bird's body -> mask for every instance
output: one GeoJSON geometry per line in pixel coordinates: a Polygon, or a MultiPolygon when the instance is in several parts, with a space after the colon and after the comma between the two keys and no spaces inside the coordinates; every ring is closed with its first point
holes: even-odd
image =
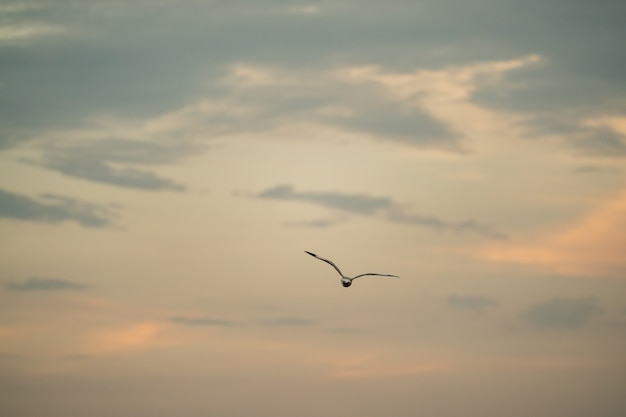
{"type": "Polygon", "coordinates": [[[309,251],[304,251],[308,254],[331,265],[339,274],[341,277],[341,282],[344,287],[348,287],[351,286],[353,280],[360,277],[365,276],[378,276],[395,277],[400,278],[396,275],[373,273],[366,273],[362,274],[352,277],[345,276],[337,266],[331,261],[327,259],[321,257],[309,251]]]}

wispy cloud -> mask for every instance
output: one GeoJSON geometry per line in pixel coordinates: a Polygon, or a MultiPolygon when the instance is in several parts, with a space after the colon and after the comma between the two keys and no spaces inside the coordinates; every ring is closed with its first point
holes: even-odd
{"type": "Polygon", "coordinates": [[[153,166],[162,164],[171,163],[191,152],[184,143],[175,146],[135,140],[115,139],[104,139],[93,141],[86,141],[62,146],[50,146],[45,149],[43,159],[35,162],[45,168],[57,171],[65,175],[91,181],[129,188],[149,190],[165,190],[180,191],[184,190],[184,186],[166,178],[162,178],[151,172],[144,169],[137,169],[136,166],[153,166]]]}
{"type": "Polygon", "coordinates": [[[5,282],[4,287],[9,290],[18,291],[83,291],[89,288],[85,285],[77,282],[55,278],[35,277],[32,277],[20,282],[15,281],[5,282]]]}
{"type": "Polygon", "coordinates": [[[305,327],[314,325],[316,322],[310,319],[303,318],[297,317],[293,317],[287,316],[289,317],[279,317],[268,319],[263,320],[262,323],[269,326],[276,326],[299,327],[305,327]]]}
{"type": "Polygon", "coordinates": [[[530,307],[522,314],[522,318],[531,325],[540,328],[550,329],[571,328],[576,328],[580,327],[586,323],[595,315],[602,313],[603,310],[596,299],[591,297],[582,297],[580,298],[553,298],[530,307]]]}
{"type": "Polygon", "coordinates": [[[286,225],[290,227],[299,227],[312,228],[323,229],[334,226],[341,223],[343,223],[346,221],[343,219],[333,219],[327,218],[329,219],[317,219],[301,221],[297,221],[287,222],[286,225]]]}
{"type": "Polygon", "coordinates": [[[257,197],[263,199],[271,199],[304,201],[313,203],[331,208],[354,213],[363,214],[372,214],[384,208],[390,207],[392,203],[391,199],[386,197],[375,197],[363,194],[347,194],[335,192],[299,192],[295,191],[293,186],[286,184],[281,184],[265,190],[257,194],[257,197]]]}
{"type": "Polygon", "coordinates": [[[584,128],[571,137],[570,142],[579,153],[586,156],[610,158],[626,158],[626,135],[606,127],[584,128]]]}
{"type": "Polygon", "coordinates": [[[81,201],[73,198],[51,194],[40,195],[39,201],[30,197],[0,189],[0,217],[29,221],[49,223],[58,223],[66,221],[74,221],[86,227],[105,227],[113,225],[114,216],[110,207],[81,201]]]}
{"type": "Polygon", "coordinates": [[[403,209],[395,205],[387,209],[387,217],[390,221],[409,224],[431,228],[437,230],[449,230],[458,233],[474,233],[491,239],[495,239],[499,240],[507,238],[506,234],[499,231],[487,224],[481,223],[471,219],[458,222],[443,220],[437,217],[419,215],[408,213],[403,209]]]}
{"type": "Polygon", "coordinates": [[[594,174],[602,172],[606,170],[604,167],[591,165],[584,165],[574,168],[574,172],[582,174],[594,174]]]}
{"type": "Polygon", "coordinates": [[[352,194],[336,192],[304,192],[296,191],[292,185],[286,184],[280,184],[255,194],[255,198],[294,201],[302,201],[349,213],[374,216],[379,215],[391,222],[402,223],[439,230],[448,230],[460,233],[469,232],[495,239],[502,239],[506,236],[488,225],[471,220],[456,222],[447,221],[433,216],[424,216],[411,213],[388,197],[381,197],[364,194],[352,194]]]}
{"type": "Polygon", "coordinates": [[[458,309],[467,310],[477,312],[482,312],[489,308],[492,308],[498,305],[496,301],[487,297],[479,295],[451,295],[446,298],[447,303],[451,306],[458,309]]]}

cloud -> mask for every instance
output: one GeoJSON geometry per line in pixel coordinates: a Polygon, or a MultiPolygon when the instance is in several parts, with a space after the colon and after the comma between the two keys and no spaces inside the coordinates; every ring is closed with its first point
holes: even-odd
{"type": "Polygon", "coordinates": [[[343,219],[313,219],[315,220],[301,221],[295,221],[286,223],[287,226],[292,227],[303,227],[323,229],[334,226],[341,223],[343,223],[346,221],[343,219]]]}
{"type": "Polygon", "coordinates": [[[334,192],[296,192],[292,186],[287,184],[281,184],[265,190],[257,194],[257,197],[263,199],[274,199],[293,200],[310,202],[331,208],[359,214],[373,214],[379,210],[391,206],[391,200],[386,197],[374,197],[363,194],[346,194],[334,192]]]}
{"type": "MultiPolygon", "coordinates": [[[[594,125],[587,123],[590,118],[603,118],[618,114],[625,114],[626,104],[592,82],[582,78],[568,81],[555,92],[553,86],[548,86],[543,83],[563,84],[563,80],[552,74],[540,83],[531,77],[524,82],[537,96],[531,101],[545,104],[549,109],[542,109],[540,105],[531,109],[509,106],[497,100],[495,102],[478,100],[476,102],[489,108],[498,108],[524,116],[516,121],[517,125],[522,128],[525,137],[529,139],[542,136],[548,140],[558,140],[564,146],[566,151],[578,157],[604,159],[609,158],[613,159],[626,157],[626,131],[614,129],[610,126],[594,125]],[[534,89],[546,87],[541,93],[534,89]],[[552,99],[559,102],[551,103],[552,99]],[[549,92],[555,95],[550,97],[549,92]]],[[[520,102],[524,101],[524,90],[518,88],[513,96],[520,102]]],[[[622,89],[622,97],[625,92],[622,87],[613,86],[604,88],[613,88],[616,92],[622,89]]],[[[514,85],[520,81],[511,81],[514,85]]],[[[478,94],[484,94],[483,89],[478,94]]]]}
{"type": "MultiPolygon", "coordinates": [[[[604,115],[607,111],[616,114],[624,114],[624,103],[621,98],[626,92],[626,60],[614,42],[615,36],[624,36],[625,32],[615,14],[626,12],[626,6],[609,0],[604,0],[600,10],[582,1],[570,2],[565,14],[554,13],[553,7],[559,8],[564,5],[560,2],[549,5],[538,1],[529,3],[527,8],[513,2],[500,3],[490,2],[492,17],[497,16],[497,21],[509,29],[489,42],[495,48],[502,46],[509,50],[532,51],[546,58],[545,65],[534,68],[532,72],[512,72],[508,74],[504,83],[496,88],[479,90],[472,97],[478,103],[494,108],[507,109],[527,116],[524,125],[542,133],[551,133],[568,136],[583,133],[587,129],[579,128],[580,122],[590,115],[604,115]],[[529,31],[521,22],[533,21],[535,30],[529,31]],[[549,121],[558,123],[561,127],[549,126],[549,121]]],[[[476,16],[470,16],[467,21],[473,21],[476,16]]],[[[572,150],[579,152],[574,142],[572,150]]],[[[479,10],[467,12],[472,15],[479,10]]]]}
{"type": "Polygon", "coordinates": [[[580,327],[589,321],[594,315],[602,313],[603,310],[595,299],[590,297],[583,297],[579,298],[553,298],[544,302],[533,305],[522,314],[522,318],[531,325],[540,328],[550,329],[569,328],[576,328],[580,327]]]}
{"type": "Polygon", "coordinates": [[[297,192],[291,184],[280,184],[255,194],[254,198],[306,202],[349,213],[373,216],[381,216],[388,221],[426,227],[437,230],[450,230],[458,233],[469,232],[493,239],[504,239],[505,235],[493,229],[489,226],[472,220],[468,220],[460,222],[452,222],[443,220],[436,217],[417,215],[408,212],[389,197],[378,197],[365,194],[351,194],[335,192],[297,192]]]}
{"type": "MultiPolygon", "coordinates": [[[[620,115],[602,114],[597,114],[597,112],[573,114],[569,111],[562,114],[543,114],[532,117],[529,122],[532,128],[526,134],[545,134],[557,137],[567,146],[571,153],[579,157],[601,159],[613,159],[626,157],[626,118],[620,115]]],[[[603,108],[603,112],[624,113],[626,106],[620,109],[610,108],[603,108]]]]}
{"type": "Polygon", "coordinates": [[[347,67],[338,71],[339,77],[349,83],[361,86],[375,86],[382,90],[389,101],[405,111],[412,109],[419,109],[445,127],[448,135],[454,138],[452,143],[447,143],[448,151],[467,152],[460,142],[466,137],[502,128],[503,124],[497,117],[514,120],[509,114],[485,107],[479,106],[471,100],[473,92],[500,86],[504,74],[519,69],[533,66],[543,60],[536,53],[507,60],[486,60],[458,65],[447,65],[435,69],[418,67],[412,71],[395,71],[391,68],[374,65],[347,67]]]}
{"type": "Polygon", "coordinates": [[[61,279],[40,277],[31,277],[22,282],[7,282],[3,285],[6,289],[16,291],[83,291],[89,288],[85,285],[80,283],[61,279]]]}
{"type": "Polygon", "coordinates": [[[462,152],[458,136],[451,132],[446,125],[417,107],[413,108],[404,107],[386,100],[384,94],[381,98],[373,94],[367,106],[354,103],[349,107],[351,116],[327,116],[323,120],[331,124],[347,129],[367,134],[380,140],[389,140],[410,146],[441,149],[456,152],[462,152]]]}
{"type": "Polygon", "coordinates": [[[388,219],[395,222],[404,223],[427,227],[437,230],[450,230],[459,233],[469,232],[478,234],[488,238],[500,240],[506,238],[506,235],[494,229],[490,226],[485,224],[479,223],[473,220],[468,220],[460,222],[451,222],[442,220],[436,217],[417,215],[408,213],[396,206],[388,208],[388,219]]]}
{"type": "Polygon", "coordinates": [[[551,227],[550,231],[528,238],[525,243],[516,243],[486,246],[475,252],[478,256],[489,260],[514,262],[547,268],[559,274],[582,276],[603,276],[618,279],[626,279],[626,258],[624,252],[626,245],[626,190],[622,190],[619,194],[603,202],[580,218],[559,227],[551,227]]]}
{"type": "Polygon", "coordinates": [[[22,46],[27,45],[25,41],[37,40],[39,38],[48,38],[58,35],[65,34],[66,28],[61,24],[47,23],[42,20],[46,13],[42,13],[45,9],[44,5],[40,3],[8,0],[0,4],[0,18],[2,18],[3,24],[0,28],[0,46],[22,46]]]}
{"type": "Polygon", "coordinates": [[[584,165],[574,168],[574,172],[582,174],[593,174],[605,171],[606,169],[605,167],[590,165],[584,165]]]}
{"type": "Polygon", "coordinates": [[[454,67],[470,67],[477,62],[519,61],[516,57],[541,56],[546,62],[531,71],[519,71],[519,67],[475,73],[477,81],[506,73],[506,78],[474,89],[468,99],[491,108],[505,108],[525,116],[574,114],[569,121],[579,120],[585,113],[603,111],[624,96],[626,61],[616,41],[625,35],[621,17],[626,9],[619,2],[603,0],[598,5],[580,1],[547,3],[536,0],[524,3],[479,0],[471,6],[448,1],[425,0],[417,7],[409,1],[388,1],[384,7],[373,1],[347,1],[336,5],[326,2],[287,6],[282,1],[184,2],[106,2],[87,0],[37,3],[34,10],[20,1],[4,1],[0,12],[10,37],[29,36],[35,41],[0,50],[1,72],[0,114],[4,116],[0,138],[4,146],[40,137],[40,130],[82,125],[96,115],[111,114],[126,118],[151,118],[206,97],[221,99],[234,96],[237,104],[247,103],[256,110],[244,126],[281,124],[287,118],[305,118],[372,134],[380,139],[458,151],[462,148],[456,129],[450,129],[451,118],[443,122],[420,106],[405,107],[389,97],[389,91],[366,83],[351,86],[329,75],[329,69],[353,68],[384,63],[390,74],[415,75],[419,70],[435,72],[454,67]],[[249,66],[282,68],[284,72],[297,75],[295,85],[255,84],[262,89],[235,92],[217,81],[227,68],[239,66],[244,58],[249,66]],[[320,111],[331,106],[345,108],[344,116],[321,115],[320,111]],[[49,28],[63,28],[65,36],[50,36],[49,28]],[[533,22],[532,32],[523,22],[533,22]]]}
{"type": "Polygon", "coordinates": [[[284,125],[290,122],[297,122],[329,126],[350,132],[355,132],[382,141],[389,141],[415,147],[442,149],[458,152],[457,137],[440,121],[419,107],[398,101],[377,83],[357,83],[349,76],[350,68],[336,69],[332,68],[308,69],[258,65],[241,63],[232,66],[221,82],[233,102],[250,110],[246,116],[245,125],[265,129],[284,125]]]}
{"type": "Polygon", "coordinates": [[[579,132],[571,138],[571,142],[578,152],[587,156],[597,157],[620,158],[626,157],[626,136],[620,133],[607,128],[588,128],[579,132]]]}
{"type": "MultiPolygon", "coordinates": [[[[211,6],[187,3],[183,9],[167,2],[158,5],[135,2],[121,8],[98,5],[84,6],[57,4],[48,15],[50,25],[66,24],[73,35],[63,41],[49,40],[48,44],[15,51],[0,51],[0,57],[13,63],[0,74],[5,81],[0,99],[0,112],[6,115],[6,134],[0,136],[6,146],[12,146],[16,133],[39,139],[39,128],[79,127],[101,114],[116,115],[122,118],[152,118],[207,97],[220,101],[226,99],[253,109],[243,122],[231,124],[238,130],[274,126],[284,123],[287,118],[301,118],[367,132],[419,145],[423,137],[453,141],[444,126],[419,109],[401,110],[387,102],[377,89],[349,85],[335,77],[332,70],[320,71],[320,63],[310,58],[311,50],[304,52],[303,44],[325,48],[333,44],[319,40],[321,34],[330,41],[334,36],[319,32],[319,22],[313,22],[309,15],[301,17],[275,12],[273,8],[250,3],[242,8],[220,2],[211,6]],[[295,75],[293,83],[275,83],[270,70],[269,84],[261,68],[269,61],[295,75]],[[339,117],[318,111],[331,105],[349,108],[349,115],[339,117]],[[242,80],[241,56],[255,63],[251,70],[243,70],[243,82],[224,83],[223,80],[242,80]],[[155,31],[155,21],[144,21],[147,12],[163,24],[155,31]],[[313,64],[308,71],[302,70],[302,61],[298,56],[313,64]],[[250,32],[245,37],[233,27],[247,27],[250,32]],[[9,99],[23,96],[24,87],[30,92],[26,100],[9,99]],[[232,69],[226,77],[220,78],[226,68],[232,69]],[[262,43],[254,33],[267,38],[262,43]],[[257,10],[251,19],[248,9],[257,10]],[[62,101],[52,98],[64,96],[62,101]],[[85,31],[91,35],[81,37],[85,31]],[[53,82],[40,82],[44,78],[53,82]]],[[[335,34],[341,34],[349,21],[323,13],[320,18],[331,25],[335,34]]]]}
{"type": "Polygon", "coordinates": [[[499,304],[494,300],[483,296],[471,295],[451,295],[446,298],[447,303],[453,307],[460,309],[473,311],[478,312],[483,312],[485,309],[492,308],[499,304]]]}
{"type": "Polygon", "coordinates": [[[81,201],[73,198],[51,194],[40,195],[41,202],[29,197],[0,189],[0,217],[29,221],[49,223],[58,223],[66,221],[74,221],[86,227],[107,227],[113,225],[113,215],[110,207],[81,201]]]}
{"type": "Polygon", "coordinates": [[[45,168],[57,171],[65,175],[91,181],[129,188],[149,190],[163,190],[182,191],[185,187],[170,180],[158,177],[153,173],[131,167],[124,167],[124,165],[154,165],[170,163],[190,152],[187,146],[168,146],[157,143],[151,143],[135,140],[113,139],[106,139],[54,147],[48,147],[45,151],[42,161],[37,163],[45,168]]]}
{"type": "Polygon", "coordinates": [[[312,320],[303,318],[295,317],[276,317],[278,318],[267,319],[262,321],[264,325],[273,326],[300,327],[304,327],[311,326],[317,323],[312,320]]]}
{"type": "Polygon", "coordinates": [[[191,326],[220,326],[227,327],[236,326],[237,323],[229,320],[219,319],[207,317],[194,317],[178,316],[170,317],[170,321],[173,323],[191,326]]]}

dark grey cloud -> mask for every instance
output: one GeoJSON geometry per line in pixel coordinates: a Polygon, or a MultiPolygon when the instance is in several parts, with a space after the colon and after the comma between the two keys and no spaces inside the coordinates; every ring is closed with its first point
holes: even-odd
{"type": "MultiPolygon", "coordinates": [[[[469,3],[447,0],[394,0],[383,3],[371,0],[306,2],[319,8],[319,14],[294,13],[294,3],[275,0],[146,2],[138,0],[125,2],[50,0],[38,7],[2,14],[3,23],[10,26],[36,24],[58,27],[66,30],[16,43],[0,43],[2,91],[0,98],[0,148],[41,137],[42,130],[84,125],[93,115],[110,114],[133,118],[154,117],[204,97],[219,99],[233,94],[216,82],[231,64],[243,62],[275,66],[297,71],[305,68],[313,79],[319,70],[365,64],[379,64],[390,70],[409,72],[487,60],[503,60],[539,53],[545,63],[528,70],[512,71],[505,79],[511,87],[479,88],[473,99],[488,106],[554,118],[565,113],[575,125],[583,115],[598,114],[612,108],[616,114],[623,114],[623,98],[626,93],[626,57],[621,50],[626,38],[622,16],[626,15],[626,5],[616,0],[585,1],[479,0],[469,3]]],[[[241,102],[261,106],[257,117],[244,123],[228,123],[230,129],[256,128],[279,123],[285,115],[296,115],[418,146],[433,146],[458,151],[458,140],[442,125],[418,110],[408,114],[363,86],[349,87],[331,83],[322,88],[314,83],[307,88],[290,86],[277,93],[276,88],[238,97],[241,102]],[[353,113],[345,118],[313,115],[318,108],[329,104],[347,105],[353,113]]],[[[136,172],[110,173],[91,174],[114,182],[117,176],[128,176],[145,187],[164,186],[136,172]]],[[[6,7],[24,3],[5,0],[6,7]]]]}
{"type": "Polygon", "coordinates": [[[20,282],[17,281],[5,282],[4,286],[7,290],[28,292],[29,291],[83,291],[89,288],[85,285],[77,282],[62,279],[41,277],[31,277],[20,282]]]}
{"type": "Polygon", "coordinates": [[[611,158],[622,158],[626,157],[626,136],[606,128],[597,128],[595,129],[583,129],[570,139],[571,143],[579,153],[589,156],[611,158]]]}
{"type": "Polygon", "coordinates": [[[446,298],[447,303],[451,306],[455,308],[472,311],[478,312],[482,312],[489,308],[492,308],[498,305],[496,301],[490,298],[484,296],[476,295],[451,295],[446,298]]]}
{"type": "Polygon", "coordinates": [[[89,141],[61,146],[50,146],[45,149],[43,159],[34,163],[69,176],[91,181],[129,188],[148,190],[167,190],[180,191],[184,190],[184,186],[168,179],[162,178],[146,170],[133,168],[137,165],[144,166],[152,166],[172,163],[183,157],[194,153],[195,147],[190,144],[182,144],[174,146],[170,146],[133,140],[113,139],[89,141]]]}
{"type": "Polygon", "coordinates": [[[371,135],[377,139],[399,143],[410,146],[443,149],[458,153],[464,151],[457,137],[443,124],[419,109],[400,105],[383,92],[379,86],[362,84],[352,85],[335,78],[322,69],[319,76],[305,69],[296,84],[273,85],[232,92],[239,104],[255,106],[256,112],[252,119],[248,118],[242,126],[254,126],[258,129],[264,129],[278,125],[288,118],[311,121],[329,125],[342,129],[371,135]],[[325,111],[329,106],[344,110],[339,114],[333,114],[325,111]]]}
{"type": "Polygon", "coordinates": [[[338,124],[349,128],[410,145],[439,148],[462,152],[462,148],[452,133],[441,123],[419,111],[414,110],[408,114],[400,110],[392,111],[383,108],[370,111],[361,111],[351,118],[338,120],[338,124]]]}
{"type": "Polygon", "coordinates": [[[92,161],[86,160],[75,159],[71,160],[66,160],[46,161],[42,166],[62,173],[66,175],[92,181],[130,188],[153,190],[169,189],[170,190],[180,191],[184,189],[183,186],[167,179],[161,178],[152,173],[131,168],[125,169],[113,168],[98,161],[92,161]]]}
{"type": "Polygon", "coordinates": [[[594,316],[603,312],[603,310],[596,299],[591,297],[581,297],[579,298],[553,298],[543,302],[534,305],[529,308],[522,314],[522,318],[528,323],[535,327],[549,329],[572,328],[576,328],[580,327],[586,323],[594,316]]]}
{"type": "Polygon", "coordinates": [[[279,317],[263,320],[262,323],[269,326],[275,326],[298,327],[302,327],[311,326],[316,324],[316,322],[312,320],[304,318],[286,316],[288,317],[279,317]]]}
{"type": "Polygon", "coordinates": [[[29,221],[49,223],[58,223],[66,221],[74,221],[86,227],[108,227],[114,225],[114,215],[110,207],[81,201],[73,198],[50,194],[41,194],[38,200],[24,195],[14,193],[0,189],[0,218],[8,218],[29,221]]]}
{"type": "Polygon", "coordinates": [[[239,325],[236,322],[228,320],[220,319],[209,317],[195,317],[179,316],[175,316],[168,319],[173,323],[191,326],[213,326],[230,327],[239,325]]]}
{"type": "Polygon", "coordinates": [[[506,73],[503,82],[493,88],[484,88],[476,91],[472,99],[485,106],[523,113],[526,117],[522,123],[531,135],[540,134],[560,135],[571,153],[594,157],[624,157],[624,138],[617,133],[600,127],[592,128],[583,125],[584,120],[598,116],[617,115],[626,113],[626,105],[621,98],[626,94],[626,59],[617,46],[626,40],[626,31],[613,13],[626,13],[626,7],[618,2],[603,0],[599,9],[581,1],[577,1],[565,6],[559,2],[540,6],[534,1],[527,10],[518,9],[520,22],[527,18],[538,31],[530,31],[516,42],[508,39],[513,51],[521,47],[530,52],[539,54],[544,58],[542,64],[506,73]]]}
{"type": "Polygon", "coordinates": [[[489,226],[472,220],[468,220],[460,222],[452,222],[431,216],[425,216],[409,213],[389,197],[378,197],[365,194],[351,194],[335,192],[297,192],[291,184],[280,184],[255,194],[255,198],[294,201],[302,201],[345,212],[363,215],[380,215],[388,221],[430,228],[435,230],[448,231],[459,233],[473,233],[494,239],[504,239],[505,235],[489,226]]]}
{"type": "Polygon", "coordinates": [[[588,157],[603,158],[626,158],[626,136],[607,127],[599,126],[584,126],[583,120],[595,116],[605,116],[609,114],[626,114],[626,105],[620,108],[601,106],[597,105],[601,112],[597,112],[593,109],[577,111],[572,110],[561,113],[553,112],[540,113],[528,118],[526,122],[529,135],[542,134],[547,134],[560,137],[571,153],[588,157]]]}
{"type": "MultiPolygon", "coordinates": [[[[7,116],[0,132],[0,142],[9,147],[22,138],[37,137],[38,129],[81,125],[84,120],[101,113],[137,117],[156,116],[202,97],[220,98],[233,95],[232,91],[212,81],[218,80],[230,65],[240,61],[309,69],[336,66],[337,50],[358,51],[352,45],[359,42],[359,36],[345,38],[346,29],[355,33],[366,31],[370,25],[355,21],[352,14],[334,10],[314,16],[302,16],[287,12],[294,5],[281,2],[247,2],[236,5],[218,2],[203,5],[194,1],[184,1],[179,4],[131,2],[123,7],[105,6],[103,2],[89,1],[83,3],[57,2],[38,12],[37,19],[69,28],[67,31],[89,35],[54,37],[22,47],[0,49],[0,58],[11,64],[2,68],[3,94],[0,98],[0,114],[7,116]]],[[[416,109],[411,113],[401,112],[390,102],[381,101],[380,94],[362,86],[324,85],[312,80],[304,85],[258,89],[238,96],[239,103],[259,106],[255,115],[237,123],[231,121],[226,127],[237,130],[267,127],[278,123],[287,116],[303,116],[350,129],[363,131],[415,145],[440,146],[453,149],[455,140],[443,125],[416,109]],[[351,116],[341,118],[313,115],[320,107],[340,104],[351,108],[351,116]]],[[[99,165],[94,177],[117,181],[116,177],[99,165]]],[[[369,57],[345,62],[359,64],[372,62],[369,57]]],[[[63,172],[85,171],[70,165],[63,172]]],[[[138,178],[138,182],[150,182],[150,178],[138,178]]]]}

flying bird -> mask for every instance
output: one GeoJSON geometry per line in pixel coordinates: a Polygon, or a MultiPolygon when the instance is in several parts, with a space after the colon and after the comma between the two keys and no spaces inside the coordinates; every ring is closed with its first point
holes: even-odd
{"type": "Polygon", "coordinates": [[[395,277],[400,278],[396,275],[373,273],[366,273],[362,274],[352,277],[345,276],[337,266],[331,261],[327,259],[321,257],[309,251],[304,251],[308,254],[331,265],[341,276],[341,282],[344,287],[349,287],[352,285],[352,281],[357,278],[364,276],[380,276],[395,277]]]}

